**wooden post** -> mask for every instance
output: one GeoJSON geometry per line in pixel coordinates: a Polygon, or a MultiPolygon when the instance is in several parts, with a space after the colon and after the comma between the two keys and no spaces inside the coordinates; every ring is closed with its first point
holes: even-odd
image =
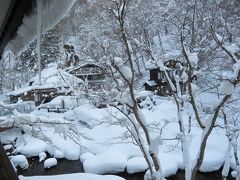
{"type": "Polygon", "coordinates": [[[0,142],[0,179],[3,180],[19,180],[19,179],[10,161],[2,144],[0,142]]]}
{"type": "Polygon", "coordinates": [[[61,99],[61,108],[64,109],[65,109],[65,104],[64,99],[61,99]]]}

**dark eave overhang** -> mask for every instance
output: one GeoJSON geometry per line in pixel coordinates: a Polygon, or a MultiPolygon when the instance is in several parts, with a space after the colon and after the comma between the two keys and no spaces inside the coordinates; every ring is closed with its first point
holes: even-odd
{"type": "Polygon", "coordinates": [[[31,12],[35,2],[35,0],[13,0],[9,3],[3,2],[6,1],[10,1],[10,0],[1,0],[0,5],[1,7],[1,4],[6,4],[6,8],[8,8],[5,12],[4,19],[3,19],[1,24],[0,25],[0,60],[2,55],[2,54],[8,42],[15,36],[19,26],[21,25],[23,21],[24,15],[28,15],[31,12]]]}

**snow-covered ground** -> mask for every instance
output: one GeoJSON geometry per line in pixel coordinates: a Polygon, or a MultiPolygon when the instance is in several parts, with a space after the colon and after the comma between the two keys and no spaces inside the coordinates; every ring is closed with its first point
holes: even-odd
{"type": "Polygon", "coordinates": [[[73,180],[125,180],[122,178],[117,176],[109,175],[97,175],[85,173],[77,173],[73,174],[64,175],[48,176],[37,176],[29,177],[19,176],[20,180],[57,180],[55,179],[62,180],[70,179],[73,180]]]}
{"type": "MultiPolygon", "coordinates": [[[[86,173],[102,174],[122,172],[126,169],[129,174],[147,170],[147,164],[138,147],[132,143],[130,139],[126,137],[126,128],[115,123],[114,116],[120,117],[121,115],[113,108],[98,109],[88,104],[84,104],[72,110],[62,114],[56,113],[48,113],[43,110],[32,112],[32,115],[40,116],[44,116],[49,119],[62,118],[75,120],[84,122],[91,126],[81,126],[81,133],[87,138],[80,138],[80,145],[75,143],[71,138],[64,139],[62,135],[58,134],[56,130],[50,127],[42,128],[42,132],[45,136],[45,140],[37,139],[29,135],[22,135],[16,130],[12,130],[8,132],[1,133],[1,141],[7,144],[18,137],[16,145],[16,151],[27,156],[40,156],[41,153],[48,152],[53,158],[66,158],[70,160],[81,159],[84,169],[86,173]]],[[[151,109],[142,109],[148,123],[158,123],[162,124],[167,123],[167,125],[162,132],[163,145],[160,146],[160,151],[159,156],[164,176],[175,174],[178,169],[184,169],[181,149],[178,140],[166,140],[175,138],[178,134],[179,130],[177,119],[176,106],[172,99],[168,98],[157,98],[155,106],[151,109]]],[[[217,170],[223,165],[227,146],[223,146],[228,143],[224,130],[216,127],[208,139],[206,152],[204,160],[200,170],[206,172],[217,170]]],[[[201,139],[202,130],[193,123],[192,132],[192,142],[190,148],[192,164],[196,157],[201,139]]],[[[157,132],[153,131],[152,134],[157,136],[157,132]]],[[[20,179],[29,179],[22,177],[20,179]]],[[[32,180],[39,179],[37,177],[32,180]]],[[[55,165],[58,163],[54,161],[55,165]]]]}

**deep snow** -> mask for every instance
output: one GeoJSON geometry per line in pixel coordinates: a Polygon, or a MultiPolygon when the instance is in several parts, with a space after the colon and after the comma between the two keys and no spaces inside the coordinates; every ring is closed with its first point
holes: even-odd
{"type": "MultiPolygon", "coordinates": [[[[28,135],[22,135],[16,130],[12,130],[8,132],[1,133],[1,141],[7,144],[12,141],[17,137],[16,151],[27,156],[37,156],[43,152],[47,152],[56,158],[66,158],[71,160],[82,159],[84,169],[86,173],[94,173],[99,174],[123,172],[126,169],[128,173],[133,173],[143,171],[147,169],[146,163],[138,147],[125,138],[126,132],[125,128],[111,122],[115,120],[111,114],[121,116],[114,108],[98,109],[88,104],[84,104],[71,111],[62,114],[52,113],[48,113],[45,111],[35,111],[30,114],[45,116],[49,119],[60,118],[79,119],[90,124],[90,127],[81,126],[81,133],[85,134],[88,138],[87,139],[81,138],[80,143],[83,148],[76,144],[70,139],[65,139],[49,127],[42,129],[44,134],[48,137],[48,141],[39,140],[28,135]]],[[[176,173],[177,169],[183,169],[184,167],[180,146],[177,140],[168,141],[163,139],[177,138],[179,130],[176,111],[176,106],[172,99],[166,98],[156,98],[156,105],[150,110],[147,108],[143,110],[147,123],[168,123],[162,132],[163,145],[159,146],[160,151],[159,156],[164,176],[168,176],[176,173]]],[[[224,130],[216,127],[208,139],[206,152],[204,160],[200,170],[206,172],[217,170],[223,165],[225,156],[227,140],[224,130]]],[[[191,163],[195,160],[201,139],[202,130],[193,123],[192,132],[192,142],[190,146],[190,153],[191,163]]],[[[152,131],[153,136],[158,135],[157,131],[152,131]]]]}

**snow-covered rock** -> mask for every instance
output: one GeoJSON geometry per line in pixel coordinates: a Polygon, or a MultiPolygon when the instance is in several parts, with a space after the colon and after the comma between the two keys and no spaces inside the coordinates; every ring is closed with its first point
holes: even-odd
{"type": "Polygon", "coordinates": [[[10,143],[9,145],[5,145],[4,148],[6,150],[12,149],[13,147],[10,143]]]}
{"type": "Polygon", "coordinates": [[[54,153],[54,157],[58,159],[64,158],[64,153],[61,151],[57,149],[56,149],[54,153]]]}
{"type": "Polygon", "coordinates": [[[49,158],[45,160],[44,163],[44,168],[50,168],[57,165],[57,159],[55,158],[49,158]]]}
{"type": "Polygon", "coordinates": [[[146,170],[147,168],[148,170],[148,166],[146,160],[142,157],[136,157],[129,159],[127,163],[127,171],[130,175],[131,174],[138,172],[142,172],[146,170]]]}
{"type": "Polygon", "coordinates": [[[40,154],[39,152],[39,162],[40,162],[46,159],[47,156],[45,152],[41,152],[40,154]]]}
{"type": "Polygon", "coordinates": [[[125,169],[127,163],[127,159],[125,155],[120,153],[116,154],[110,153],[111,154],[103,153],[96,156],[89,158],[86,160],[85,160],[83,164],[85,172],[90,173],[99,174],[112,173],[123,172],[125,169]]]}
{"type": "Polygon", "coordinates": [[[85,152],[87,153],[83,153],[80,157],[81,162],[83,162],[87,159],[89,159],[95,156],[93,155],[95,154],[93,154],[89,152],[85,152]]]}
{"type": "Polygon", "coordinates": [[[30,166],[29,165],[27,158],[23,155],[15,155],[17,156],[12,156],[11,159],[12,162],[15,167],[19,166],[21,169],[26,169],[30,166]]]}

